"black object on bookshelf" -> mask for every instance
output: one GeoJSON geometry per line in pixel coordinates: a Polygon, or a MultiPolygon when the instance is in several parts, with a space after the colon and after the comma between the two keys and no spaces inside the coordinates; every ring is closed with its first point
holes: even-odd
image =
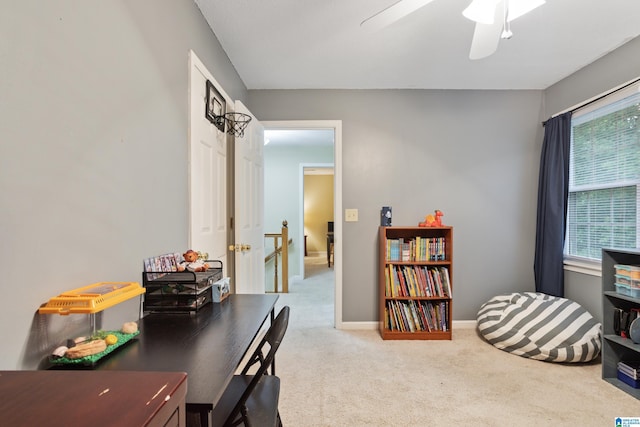
{"type": "Polygon", "coordinates": [[[209,267],[205,272],[193,272],[188,270],[180,271],[142,271],[143,285],[146,289],[143,305],[143,312],[190,313],[196,312],[207,304],[215,301],[214,292],[218,287],[222,286],[223,263],[219,260],[205,260],[209,267]]]}
{"type": "Polygon", "coordinates": [[[380,225],[383,226],[391,226],[392,224],[392,208],[389,206],[383,206],[381,210],[381,221],[380,225]]]}
{"type": "MultiPolygon", "coordinates": [[[[636,373],[635,368],[640,360],[640,345],[633,342],[627,335],[625,326],[619,323],[621,313],[630,313],[640,309],[640,299],[637,293],[628,293],[626,284],[620,281],[623,275],[619,274],[623,269],[634,266],[640,266],[640,249],[602,249],[602,290],[603,312],[603,337],[601,354],[602,362],[602,379],[640,400],[640,382],[632,376],[636,373]]],[[[640,279],[640,269],[638,269],[638,275],[636,279],[640,279]]],[[[631,273],[631,282],[635,276],[631,273]]]]}
{"type": "Polygon", "coordinates": [[[379,228],[379,277],[380,299],[380,334],[383,339],[432,339],[449,340],[453,337],[451,331],[452,313],[452,258],[453,228],[445,226],[441,227],[384,227],[379,228]]]}

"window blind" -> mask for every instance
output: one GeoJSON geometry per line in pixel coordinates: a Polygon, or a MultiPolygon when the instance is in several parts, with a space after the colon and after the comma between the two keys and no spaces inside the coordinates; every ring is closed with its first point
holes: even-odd
{"type": "Polygon", "coordinates": [[[600,260],[602,247],[623,248],[639,247],[638,226],[640,172],[640,83],[636,83],[575,111],[572,116],[572,125],[569,179],[569,192],[565,256],[600,260]]]}

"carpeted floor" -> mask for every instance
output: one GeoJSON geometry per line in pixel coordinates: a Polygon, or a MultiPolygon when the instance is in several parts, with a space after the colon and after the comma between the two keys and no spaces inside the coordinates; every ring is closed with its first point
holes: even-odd
{"type": "Polygon", "coordinates": [[[333,326],[333,268],[327,268],[325,257],[308,257],[305,264],[307,279],[290,283],[290,293],[281,295],[278,306],[288,305],[292,308],[289,327],[277,356],[277,373],[282,379],[280,410],[284,425],[292,427],[317,426],[539,426],[615,426],[614,417],[640,417],[640,401],[601,380],[601,363],[581,365],[562,365],[531,360],[508,354],[484,342],[473,329],[454,329],[452,341],[383,341],[376,331],[337,330],[333,326]]]}

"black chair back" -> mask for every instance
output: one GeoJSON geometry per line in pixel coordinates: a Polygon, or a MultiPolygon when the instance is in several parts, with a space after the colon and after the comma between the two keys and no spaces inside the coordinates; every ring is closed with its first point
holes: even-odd
{"type": "Polygon", "coordinates": [[[246,365],[242,371],[242,375],[248,375],[250,370],[254,365],[258,364],[257,370],[254,374],[249,384],[227,419],[224,425],[236,425],[242,422],[246,409],[245,405],[250,396],[263,376],[268,374],[268,368],[272,365],[277,351],[285,334],[288,324],[290,310],[290,306],[286,306],[281,309],[270,328],[262,339],[246,365]],[[270,346],[265,355],[264,350],[267,344],[270,346]]]}

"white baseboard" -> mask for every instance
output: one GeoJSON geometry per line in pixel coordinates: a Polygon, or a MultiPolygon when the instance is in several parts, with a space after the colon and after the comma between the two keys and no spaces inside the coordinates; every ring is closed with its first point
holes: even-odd
{"type": "Polygon", "coordinates": [[[379,326],[379,322],[342,322],[342,326],[341,329],[348,330],[377,330],[379,326]]]}
{"type": "MultiPolygon", "coordinates": [[[[379,326],[379,322],[342,322],[342,327],[338,329],[349,330],[377,330],[379,326]]],[[[475,329],[477,324],[476,320],[454,320],[452,325],[454,329],[475,329]]]]}
{"type": "Polygon", "coordinates": [[[456,329],[475,329],[477,325],[477,321],[475,320],[454,320],[453,323],[453,328],[456,329]]]}

